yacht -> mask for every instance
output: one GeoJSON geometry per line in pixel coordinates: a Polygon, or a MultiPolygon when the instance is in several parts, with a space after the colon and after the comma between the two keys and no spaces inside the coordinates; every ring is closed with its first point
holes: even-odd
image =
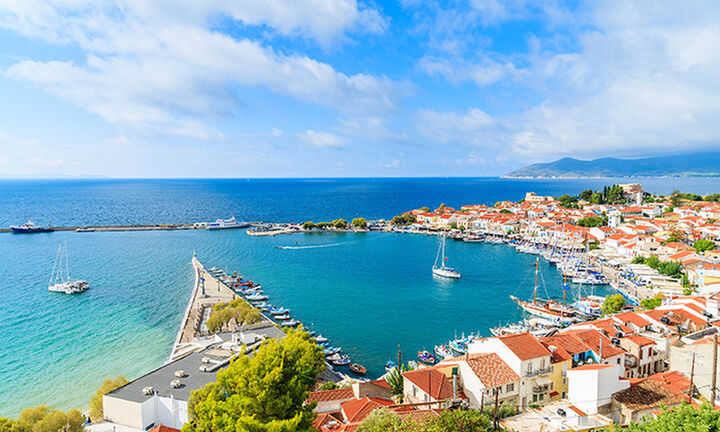
{"type": "Polygon", "coordinates": [[[67,251],[67,242],[65,242],[65,247],[63,251],[63,244],[60,243],[56,256],[56,258],[48,287],[48,290],[52,292],[58,292],[68,294],[77,294],[89,289],[89,282],[82,280],[72,280],[69,275],[69,267],[67,251]]]}
{"type": "Polygon", "coordinates": [[[445,256],[445,240],[446,236],[443,234],[441,245],[438,251],[435,262],[432,269],[432,273],[437,276],[442,277],[454,279],[459,279],[461,275],[457,271],[449,267],[444,266],[447,259],[445,256]],[[438,265],[438,260],[441,258],[440,265],[438,265]]]}
{"type": "Polygon", "coordinates": [[[211,230],[223,229],[242,228],[246,228],[250,226],[250,224],[246,222],[238,222],[234,216],[229,219],[219,219],[214,222],[211,222],[206,225],[206,229],[211,230]]]}
{"type": "Polygon", "coordinates": [[[53,232],[55,229],[49,226],[44,227],[36,226],[33,222],[29,221],[24,224],[19,226],[11,225],[10,228],[13,233],[32,233],[53,232]]]}

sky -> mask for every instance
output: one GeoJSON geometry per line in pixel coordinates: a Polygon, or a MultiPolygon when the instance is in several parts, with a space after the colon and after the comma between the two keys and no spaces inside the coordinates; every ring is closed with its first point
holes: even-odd
{"type": "Polygon", "coordinates": [[[359,0],[0,0],[0,176],[217,177],[330,177],[495,176],[534,163],[569,156],[584,159],[612,156],[629,158],[720,149],[720,7],[716,1],[607,0],[586,2],[506,0],[403,0],[395,1],[359,0]]]}

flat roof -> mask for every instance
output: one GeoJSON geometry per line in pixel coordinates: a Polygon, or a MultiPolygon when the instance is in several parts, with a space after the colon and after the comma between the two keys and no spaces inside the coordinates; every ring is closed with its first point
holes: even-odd
{"type": "MultiPolygon", "coordinates": [[[[217,372],[226,367],[230,360],[236,353],[221,347],[232,339],[231,332],[217,335],[224,341],[212,344],[200,351],[191,353],[172,362],[166,364],[150,372],[107,394],[107,396],[140,403],[152,397],[143,393],[143,388],[152,387],[160,397],[173,397],[179,400],[188,401],[192,392],[203,387],[208,383],[216,380],[217,372]],[[200,366],[211,366],[217,364],[221,362],[221,366],[209,372],[200,371],[200,366]],[[181,384],[179,388],[171,388],[170,382],[177,379],[181,384]],[[185,377],[177,377],[173,374],[180,369],[185,373],[185,377]],[[203,363],[203,358],[211,358],[211,363],[203,363]]],[[[242,331],[244,335],[273,338],[286,336],[283,332],[274,326],[242,331]]],[[[252,356],[254,352],[249,352],[248,356],[252,356]]]]}

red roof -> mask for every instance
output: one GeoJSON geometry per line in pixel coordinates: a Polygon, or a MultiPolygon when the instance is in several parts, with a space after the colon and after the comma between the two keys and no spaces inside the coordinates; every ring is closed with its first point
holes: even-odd
{"type": "Polygon", "coordinates": [[[329,390],[324,390],[312,392],[309,395],[306,401],[308,403],[317,401],[319,402],[326,401],[341,400],[350,399],[354,398],[354,393],[352,387],[344,388],[329,390]]]}
{"type": "Polygon", "coordinates": [[[521,333],[517,334],[502,336],[497,338],[521,360],[528,360],[551,355],[550,351],[541,344],[534,336],[529,333],[521,333]]]}
{"type": "Polygon", "coordinates": [[[553,346],[564,349],[567,352],[572,355],[583,353],[591,350],[591,348],[575,335],[570,333],[563,333],[552,336],[539,339],[546,347],[553,346]]]}
{"type": "Polygon", "coordinates": [[[596,330],[588,329],[586,330],[574,330],[570,332],[576,335],[587,345],[591,347],[594,352],[600,355],[602,359],[612,357],[624,353],[624,350],[613,345],[609,339],[596,330]]]}
{"type": "Polygon", "coordinates": [[[158,425],[150,430],[149,432],[182,432],[180,431],[182,430],[163,425],[158,425]]]}
{"type": "Polygon", "coordinates": [[[617,314],[612,317],[615,319],[619,319],[623,323],[630,323],[642,328],[642,327],[646,327],[651,325],[651,323],[641,316],[633,312],[626,312],[617,314]]]}
{"type": "Polygon", "coordinates": [[[467,363],[484,386],[489,387],[495,387],[517,381],[521,378],[495,353],[484,353],[482,354],[475,354],[467,356],[467,363]]]}
{"type": "Polygon", "coordinates": [[[656,342],[646,337],[638,335],[628,336],[622,339],[629,340],[640,346],[654,345],[656,342]]]}
{"type": "Polygon", "coordinates": [[[451,398],[453,394],[452,382],[441,372],[433,368],[423,368],[405,372],[402,375],[416,386],[422,391],[434,399],[439,400],[451,398]]]}
{"type": "Polygon", "coordinates": [[[391,400],[382,398],[370,397],[366,397],[362,399],[354,399],[341,403],[341,410],[348,423],[358,422],[366,417],[376,408],[393,405],[396,404],[391,400]]]}

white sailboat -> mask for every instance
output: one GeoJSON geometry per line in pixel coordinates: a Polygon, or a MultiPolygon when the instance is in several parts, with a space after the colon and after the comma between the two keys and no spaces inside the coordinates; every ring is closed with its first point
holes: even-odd
{"type": "Polygon", "coordinates": [[[89,289],[89,282],[82,280],[72,280],[69,275],[69,263],[67,251],[67,242],[65,242],[65,247],[63,251],[63,244],[60,242],[48,287],[48,290],[52,292],[58,292],[68,294],[73,294],[80,293],[88,289],[89,289]]]}
{"type": "Polygon", "coordinates": [[[441,245],[436,256],[436,259],[432,269],[432,273],[437,276],[448,278],[456,279],[460,279],[460,274],[455,270],[449,267],[445,266],[445,262],[447,259],[445,256],[445,235],[443,235],[441,245]],[[439,266],[438,264],[438,260],[442,257],[439,266]]]}

